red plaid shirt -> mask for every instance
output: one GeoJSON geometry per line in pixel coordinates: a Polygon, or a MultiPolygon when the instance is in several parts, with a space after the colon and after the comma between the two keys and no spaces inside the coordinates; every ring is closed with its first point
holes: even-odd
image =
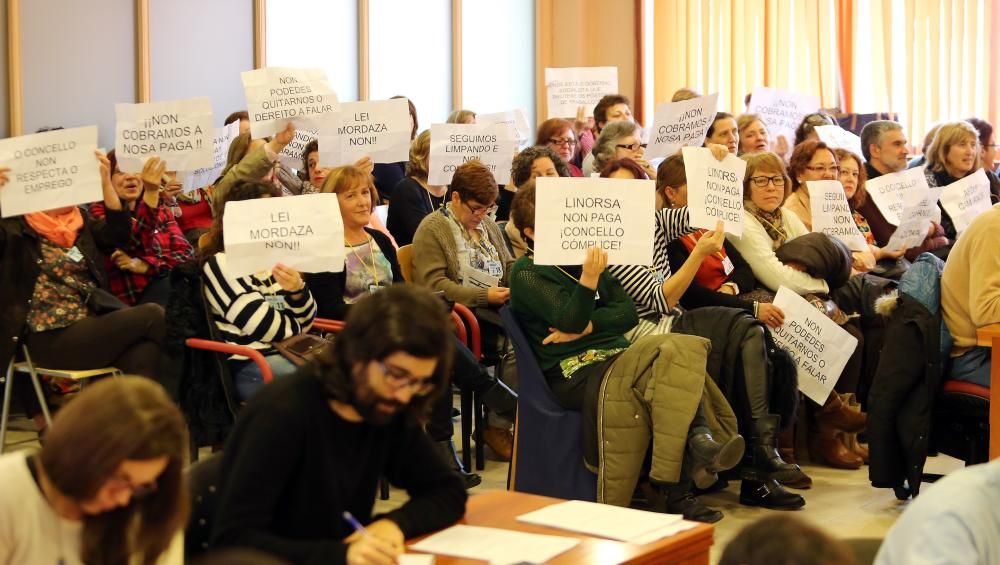
{"type": "MultiPolygon", "coordinates": [[[[177,265],[194,259],[194,251],[176,223],[171,210],[161,202],[155,209],[149,207],[140,198],[132,214],[131,223],[131,234],[129,244],[120,250],[132,258],[141,260],[149,265],[149,270],[144,274],[121,270],[108,256],[105,266],[109,281],[109,290],[127,304],[135,305],[152,279],[168,274],[171,269],[177,265]]],[[[96,218],[103,218],[105,214],[105,205],[101,202],[90,205],[90,214],[96,218]]]]}

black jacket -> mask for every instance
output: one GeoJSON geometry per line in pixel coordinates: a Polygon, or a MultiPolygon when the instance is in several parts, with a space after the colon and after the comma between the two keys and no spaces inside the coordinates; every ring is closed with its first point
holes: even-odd
{"type": "MultiPolygon", "coordinates": [[[[918,272],[930,255],[925,253],[908,272],[901,284],[897,306],[890,316],[886,329],[884,344],[868,399],[868,435],[870,451],[869,478],[875,488],[889,488],[901,486],[906,479],[912,494],[917,495],[926,457],[935,400],[942,381],[942,318],[935,297],[933,312],[919,300],[907,293],[906,279],[918,272]]],[[[939,281],[925,281],[937,285],[935,289],[939,298],[939,281]]]]}
{"type": "MultiPolygon", "coordinates": [[[[41,255],[41,237],[21,216],[0,220],[0,365],[5,370],[16,350],[26,330],[26,322],[36,282],[40,273],[41,255]]],[[[93,219],[83,212],[84,222],[75,244],[86,260],[90,273],[101,288],[108,289],[107,276],[104,270],[104,254],[113,252],[115,248],[125,246],[129,241],[131,225],[129,211],[109,211],[105,219],[93,219]]]]}
{"type": "MultiPolygon", "coordinates": [[[[740,297],[721,293],[701,285],[694,278],[680,300],[681,306],[688,309],[710,306],[723,306],[741,309],[753,314],[753,302],[740,297]]],[[[727,281],[735,283],[739,287],[741,295],[751,291],[757,286],[752,269],[736,248],[728,240],[723,242],[726,254],[730,259],[734,268],[727,281]]],[[[668,243],[667,249],[671,272],[677,273],[690,256],[690,252],[680,239],[676,239],[668,243]]]]}
{"type": "MultiPolygon", "coordinates": [[[[346,281],[346,271],[339,272],[305,273],[304,278],[318,307],[317,317],[338,320],[343,320],[346,316],[350,305],[345,303],[343,298],[346,281]]],[[[380,231],[365,227],[365,231],[371,236],[391,265],[393,281],[399,283],[404,281],[400,270],[395,248],[388,237],[380,231]]]]}

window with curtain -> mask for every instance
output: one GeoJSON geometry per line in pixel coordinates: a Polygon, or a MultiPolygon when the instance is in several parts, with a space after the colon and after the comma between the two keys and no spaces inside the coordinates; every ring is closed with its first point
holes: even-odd
{"type": "Polygon", "coordinates": [[[411,99],[416,106],[421,130],[427,128],[433,123],[443,123],[452,109],[452,16],[450,0],[422,0],[418,2],[407,0],[369,0],[369,54],[370,98],[374,100],[390,98],[395,95],[402,95],[411,99]]]}
{"type": "Polygon", "coordinates": [[[266,3],[266,65],[272,67],[320,68],[326,72],[329,81],[341,101],[356,101],[359,95],[358,74],[358,17],[356,0],[274,0],[266,3]]]}
{"type": "Polygon", "coordinates": [[[462,94],[463,106],[479,113],[490,113],[520,108],[525,111],[529,124],[535,125],[535,0],[508,0],[502,3],[491,0],[462,0],[462,94]]]}

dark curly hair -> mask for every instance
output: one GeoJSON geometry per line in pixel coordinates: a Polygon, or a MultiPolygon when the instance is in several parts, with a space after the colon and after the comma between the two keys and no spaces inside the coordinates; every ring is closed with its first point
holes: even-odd
{"type": "Polygon", "coordinates": [[[533,164],[537,159],[545,157],[549,158],[555,167],[560,177],[570,177],[570,172],[564,160],[550,147],[543,145],[535,145],[527,148],[520,152],[514,159],[512,163],[511,180],[514,185],[519,187],[529,179],[531,175],[531,168],[533,164]]]}

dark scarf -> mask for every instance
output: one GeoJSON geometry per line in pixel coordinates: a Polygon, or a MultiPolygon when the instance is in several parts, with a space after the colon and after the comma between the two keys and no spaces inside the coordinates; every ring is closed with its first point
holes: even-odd
{"type": "Polygon", "coordinates": [[[783,218],[782,211],[780,207],[771,212],[766,212],[762,210],[749,200],[744,200],[744,206],[745,210],[758,220],[774,243],[773,248],[775,249],[779,247],[788,239],[788,235],[783,225],[783,218]]]}

